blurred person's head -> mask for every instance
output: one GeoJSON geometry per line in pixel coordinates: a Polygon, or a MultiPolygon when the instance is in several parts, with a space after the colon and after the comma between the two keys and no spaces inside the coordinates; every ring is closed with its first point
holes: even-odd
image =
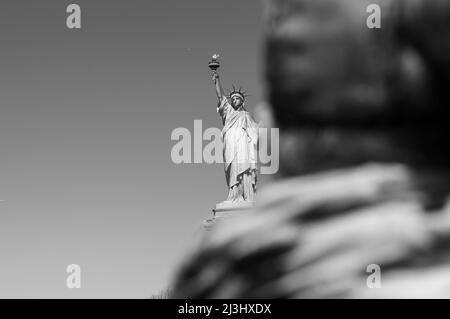
{"type": "Polygon", "coordinates": [[[271,0],[266,3],[266,74],[268,99],[274,119],[274,125],[281,129],[280,146],[281,171],[285,176],[330,168],[351,166],[366,162],[400,162],[420,166],[446,166],[450,164],[447,143],[450,127],[448,123],[450,110],[450,2],[445,0],[385,0],[377,1],[381,8],[381,29],[369,29],[365,23],[369,15],[366,8],[374,1],[368,0],[271,0]]]}

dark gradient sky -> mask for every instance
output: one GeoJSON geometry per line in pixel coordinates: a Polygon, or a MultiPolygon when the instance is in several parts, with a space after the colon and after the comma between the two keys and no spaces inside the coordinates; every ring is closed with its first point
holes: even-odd
{"type": "Polygon", "coordinates": [[[49,0],[8,0],[0,4],[0,199],[5,201],[0,203],[0,297],[59,298],[98,297],[112,298],[127,297],[145,298],[166,287],[178,261],[201,233],[202,220],[209,217],[214,204],[225,199],[226,188],[222,165],[193,164],[175,165],[170,158],[172,130],[178,127],[193,129],[194,119],[202,119],[204,128],[222,126],[215,109],[217,103],[207,64],[211,55],[218,51],[222,56],[222,79],[227,88],[233,83],[244,86],[251,94],[248,103],[250,111],[261,99],[261,7],[259,1],[226,0],[79,0],[75,1],[49,0]],[[76,3],[82,7],[82,30],[66,29],[66,5],[76,3]],[[82,267],[82,289],[69,290],[66,286],[66,266],[73,263],[82,267]]]}

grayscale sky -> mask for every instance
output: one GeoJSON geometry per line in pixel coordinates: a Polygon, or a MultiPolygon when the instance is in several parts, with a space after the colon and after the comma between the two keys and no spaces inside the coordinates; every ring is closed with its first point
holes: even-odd
{"type": "Polygon", "coordinates": [[[15,0],[2,2],[0,12],[0,198],[0,242],[0,297],[49,298],[146,298],[167,286],[178,262],[202,231],[202,220],[209,217],[215,204],[225,199],[227,193],[222,164],[175,164],[171,162],[170,151],[175,142],[170,141],[171,131],[179,126],[193,130],[194,119],[202,119],[204,128],[222,126],[215,110],[217,102],[207,63],[213,53],[219,52],[223,58],[221,72],[224,86],[241,85],[249,91],[248,107],[250,111],[262,99],[261,64],[261,5],[257,0],[73,0],[15,0]],[[82,30],[69,30],[66,26],[66,6],[75,2],[82,7],[82,30]],[[73,263],[82,268],[82,289],[66,288],[66,266],[73,263]]]}

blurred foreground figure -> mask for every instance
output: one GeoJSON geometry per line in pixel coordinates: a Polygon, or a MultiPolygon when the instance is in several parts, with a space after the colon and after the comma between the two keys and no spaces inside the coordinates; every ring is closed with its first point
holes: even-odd
{"type": "Polygon", "coordinates": [[[449,142],[450,76],[450,2],[446,0],[391,0],[377,1],[382,10],[382,29],[368,29],[366,25],[368,0],[274,0],[267,3],[266,68],[270,109],[273,116],[273,125],[280,128],[280,180],[262,191],[257,198],[259,208],[255,212],[218,227],[211,237],[182,267],[175,282],[175,298],[365,298],[450,297],[450,169],[449,142]],[[381,268],[381,288],[371,288],[378,283],[371,280],[374,263],[381,268]]]}

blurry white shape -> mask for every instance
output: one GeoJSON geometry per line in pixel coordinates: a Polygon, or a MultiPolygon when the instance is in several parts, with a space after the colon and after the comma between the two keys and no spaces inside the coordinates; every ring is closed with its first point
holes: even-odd
{"type": "Polygon", "coordinates": [[[66,280],[66,284],[69,289],[77,288],[81,288],[81,267],[77,264],[71,264],[67,266],[66,271],[66,272],[70,274],[67,278],[66,280]]]}

